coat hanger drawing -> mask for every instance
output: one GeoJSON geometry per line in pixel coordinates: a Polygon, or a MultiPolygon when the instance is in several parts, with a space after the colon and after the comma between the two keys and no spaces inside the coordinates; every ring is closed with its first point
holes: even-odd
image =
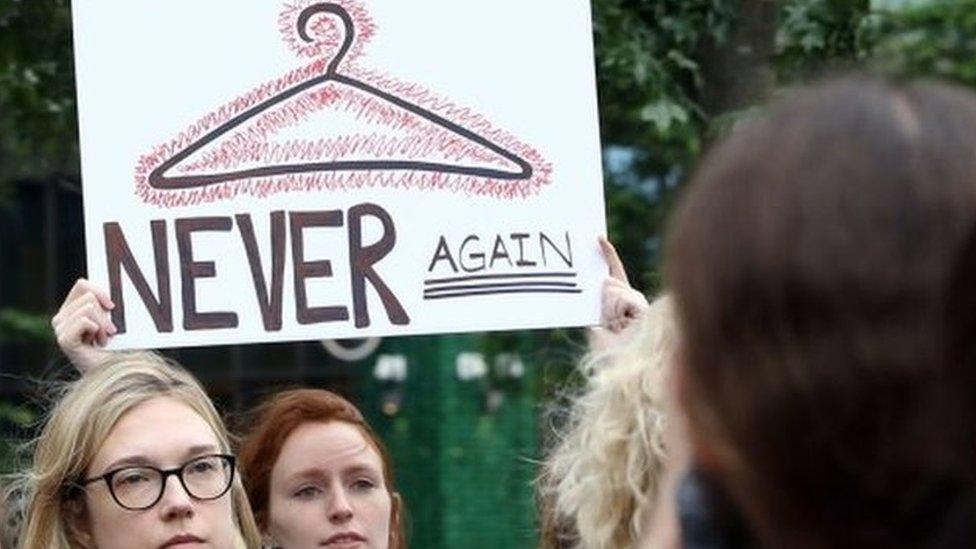
{"type": "Polygon", "coordinates": [[[284,190],[341,189],[374,184],[443,188],[504,198],[532,195],[551,180],[552,166],[535,150],[496,128],[477,115],[452,116],[461,109],[419,92],[410,93],[411,87],[386,85],[370,73],[344,70],[343,64],[357,40],[356,23],[346,8],[335,2],[317,2],[299,11],[294,27],[301,42],[312,43],[315,39],[310,32],[314,18],[335,17],[342,35],[338,50],[331,59],[321,58],[306,70],[279,79],[272,94],[265,85],[247,99],[236,101],[237,108],[226,108],[193,126],[199,135],[184,134],[140,160],[136,172],[138,192],[148,201],[158,205],[177,206],[231,197],[242,192],[262,196],[284,190]],[[352,103],[362,112],[383,113],[390,127],[412,127],[416,135],[399,140],[380,135],[348,136],[308,143],[267,144],[267,139],[285,127],[293,127],[312,114],[328,108],[349,110],[352,103]]]}

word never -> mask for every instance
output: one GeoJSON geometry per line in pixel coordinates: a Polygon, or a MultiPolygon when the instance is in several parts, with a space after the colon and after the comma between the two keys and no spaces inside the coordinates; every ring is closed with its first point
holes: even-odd
{"type": "MultiPolygon", "coordinates": [[[[236,224],[250,271],[265,331],[279,331],[282,327],[283,284],[286,244],[286,215],[284,211],[270,212],[271,269],[270,288],[264,276],[264,265],[267,259],[261,257],[250,215],[177,218],[173,223],[179,259],[182,294],[183,330],[206,330],[238,327],[238,315],[232,311],[202,312],[197,310],[196,279],[216,277],[216,266],[214,261],[199,261],[194,258],[192,234],[206,231],[228,232],[236,224]]],[[[367,280],[378,293],[390,321],[397,325],[409,324],[409,317],[396,296],[375,270],[375,265],[392,251],[396,242],[395,226],[388,212],[376,204],[365,203],[352,206],[345,217],[348,222],[348,245],[354,325],[359,329],[370,325],[366,296],[367,280]],[[367,217],[379,219],[383,229],[381,238],[370,246],[363,243],[363,220],[367,217]]],[[[159,332],[173,332],[173,320],[166,220],[150,221],[157,288],[154,294],[134,257],[119,223],[110,221],[103,225],[111,297],[116,306],[111,312],[113,322],[121,334],[125,332],[125,306],[123,298],[121,272],[125,270],[159,332]]],[[[344,305],[308,306],[306,279],[333,277],[332,261],[328,260],[305,261],[304,230],[317,227],[343,227],[344,219],[343,210],[288,211],[297,322],[302,325],[350,320],[349,309],[344,305]]]]}

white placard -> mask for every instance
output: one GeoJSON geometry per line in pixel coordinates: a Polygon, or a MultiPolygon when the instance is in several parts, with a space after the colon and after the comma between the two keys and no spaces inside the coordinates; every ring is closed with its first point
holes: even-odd
{"type": "Polygon", "coordinates": [[[116,349],[589,325],[598,321],[600,286],[606,272],[596,240],[605,229],[589,3],[583,0],[280,1],[188,0],[73,1],[73,10],[89,278],[110,290],[115,301],[116,349]]]}

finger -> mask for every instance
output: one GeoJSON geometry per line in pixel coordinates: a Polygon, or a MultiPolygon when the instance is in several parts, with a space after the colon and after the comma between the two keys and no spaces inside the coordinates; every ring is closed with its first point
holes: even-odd
{"type": "Polygon", "coordinates": [[[66,322],[74,312],[81,306],[93,300],[99,302],[104,308],[107,302],[110,306],[105,308],[110,309],[114,307],[114,303],[98,288],[84,279],[79,279],[72,288],[59,309],[52,319],[52,326],[56,326],[62,322],[66,322]]]}
{"type": "Polygon", "coordinates": [[[65,301],[72,299],[72,294],[79,295],[88,292],[92,293],[103,307],[110,310],[116,307],[114,303],[106,292],[100,287],[84,278],[79,278],[76,282],[65,301]]]}
{"type": "Polygon", "coordinates": [[[604,284],[601,296],[601,324],[605,326],[608,322],[614,318],[615,314],[615,306],[619,292],[611,282],[614,279],[607,279],[604,284]]]}
{"type": "Polygon", "coordinates": [[[98,305],[93,305],[91,309],[96,321],[107,334],[112,335],[117,334],[117,329],[112,320],[111,317],[110,311],[104,308],[99,300],[98,305]]]}
{"type": "Polygon", "coordinates": [[[90,307],[100,307],[97,297],[92,293],[86,292],[78,295],[69,302],[67,300],[62,306],[62,310],[51,320],[56,329],[59,324],[71,322],[72,319],[80,314],[85,314],[81,312],[90,307]]]}
{"type": "Polygon", "coordinates": [[[633,289],[624,281],[616,278],[611,278],[607,277],[604,282],[604,287],[605,291],[612,295],[622,295],[633,289]]]}
{"type": "Polygon", "coordinates": [[[601,320],[602,324],[607,325],[611,322],[616,321],[626,311],[623,307],[626,303],[626,295],[630,288],[624,283],[618,279],[607,278],[604,282],[601,298],[601,320]]]}
{"type": "Polygon", "coordinates": [[[78,326],[77,321],[83,319],[85,326],[94,326],[94,330],[87,330],[79,336],[81,342],[94,344],[95,343],[103,344],[107,341],[109,329],[107,315],[95,298],[92,296],[89,302],[80,307],[68,318],[69,328],[74,328],[78,326]]]}
{"type": "Polygon", "coordinates": [[[643,315],[648,306],[646,298],[643,294],[632,289],[630,289],[622,299],[625,305],[623,313],[625,317],[632,320],[638,318],[643,315]]]}
{"type": "Polygon", "coordinates": [[[102,312],[100,305],[97,303],[91,303],[78,312],[78,315],[85,318],[94,324],[96,328],[95,333],[91,334],[93,341],[99,341],[105,336],[105,328],[102,324],[101,320],[102,312]]]}
{"type": "Polygon", "coordinates": [[[93,292],[87,292],[76,299],[70,304],[65,304],[64,309],[52,320],[52,324],[57,330],[58,325],[80,314],[85,314],[100,324],[108,332],[112,334],[118,332],[110,317],[108,310],[104,308],[102,300],[93,292]]]}
{"type": "Polygon", "coordinates": [[[75,299],[86,291],[85,287],[88,282],[86,278],[79,278],[73,285],[68,294],[65,298],[64,303],[68,303],[75,299]]]}
{"type": "Polygon", "coordinates": [[[625,282],[615,278],[606,278],[603,283],[602,294],[605,302],[608,303],[620,299],[633,289],[625,282]]]}
{"type": "Polygon", "coordinates": [[[625,323],[629,317],[628,313],[631,305],[629,301],[623,296],[619,296],[621,297],[615,302],[615,318],[618,322],[625,323]]]}
{"type": "Polygon", "coordinates": [[[99,329],[98,340],[103,346],[107,341],[108,336],[117,333],[117,329],[112,322],[107,311],[101,307],[100,303],[93,301],[78,311],[76,314],[87,318],[96,323],[99,329]]]}
{"type": "Polygon", "coordinates": [[[114,308],[115,304],[104,290],[84,278],[79,278],[72,287],[59,310],[60,315],[68,306],[87,294],[93,295],[103,307],[110,310],[114,308]]]}
{"type": "Polygon", "coordinates": [[[77,288],[77,282],[75,287],[62,304],[57,313],[52,318],[51,324],[56,330],[60,324],[67,322],[75,315],[79,309],[98,300],[93,294],[85,292],[78,293],[74,290],[77,288]]]}
{"type": "Polygon", "coordinates": [[[609,269],[609,274],[611,278],[623,281],[629,283],[624,266],[615,248],[605,236],[601,236],[599,240],[601,251],[609,269]]]}
{"type": "Polygon", "coordinates": [[[58,335],[57,341],[60,348],[67,353],[93,340],[96,336],[100,329],[99,325],[91,319],[86,316],[77,316],[65,325],[63,330],[58,335]]]}

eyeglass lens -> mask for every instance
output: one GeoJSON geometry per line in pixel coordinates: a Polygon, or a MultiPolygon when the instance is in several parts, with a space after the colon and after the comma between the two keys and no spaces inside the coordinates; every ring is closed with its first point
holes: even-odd
{"type": "MultiPolygon", "coordinates": [[[[232,479],[231,465],[227,459],[221,456],[206,456],[189,462],[182,467],[179,474],[184,487],[191,497],[202,500],[214,499],[222,495],[227,489],[232,479]]],[[[163,473],[156,469],[144,467],[130,467],[118,471],[111,480],[112,492],[118,502],[124,507],[136,509],[152,506],[161,496],[164,489],[163,473]]]]}

